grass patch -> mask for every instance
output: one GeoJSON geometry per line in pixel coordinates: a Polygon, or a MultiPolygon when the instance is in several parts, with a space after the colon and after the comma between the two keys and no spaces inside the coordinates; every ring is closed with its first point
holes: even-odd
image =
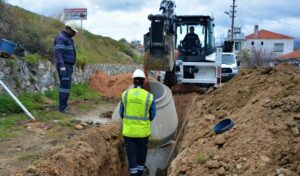
{"type": "Polygon", "coordinates": [[[38,54],[29,54],[24,57],[25,61],[34,65],[38,65],[38,63],[42,60],[42,56],[41,56],[38,54]]]}
{"type": "MultiPolygon", "coordinates": [[[[51,122],[55,121],[60,126],[73,128],[73,118],[69,115],[63,114],[57,111],[58,90],[53,90],[45,93],[45,95],[38,93],[25,93],[18,96],[20,100],[27,108],[32,114],[32,115],[36,117],[39,122],[51,122]],[[46,99],[49,98],[56,101],[50,103],[46,104],[46,99]],[[49,109],[51,110],[46,110],[46,108],[49,109]]],[[[22,110],[14,101],[10,96],[6,95],[0,95],[0,114],[5,115],[6,118],[0,119],[0,139],[10,138],[14,138],[26,128],[22,125],[30,120],[25,114],[22,110]]],[[[79,100],[79,102],[88,102],[75,105],[77,110],[80,112],[84,111],[85,112],[90,110],[94,107],[93,105],[97,104],[103,101],[100,95],[89,88],[88,84],[81,84],[77,85],[73,85],[72,87],[70,99],[73,100],[79,100]]]]}
{"type": "Polygon", "coordinates": [[[39,159],[40,155],[36,153],[30,152],[26,152],[26,151],[22,153],[21,156],[19,156],[18,160],[22,161],[33,160],[39,159]]]}
{"type": "Polygon", "coordinates": [[[70,97],[71,99],[75,99],[92,100],[99,100],[100,96],[101,98],[100,94],[94,91],[90,88],[88,84],[76,84],[78,85],[73,84],[71,89],[71,93],[70,97]]]}
{"type": "MultiPolygon", "coordinates": [[[[79,99],[86,100],[91,100],[97,102],[101,101],[101,95],[98,93],[94,91],[90,88],[88,84],[72,84],[71,91],[70,100],[75,100],[79,99]]],[[[59,93],[57,89],[56,90],[52,90],[45,92],[45,96],[50,99],[53,100],[57,101],[59,97],[59,93]]]]}
{"type": "Polygon", "coordinates": [[[207,160],[207,158],[202,154],[198,154],[197,159],[197,163],[201,165],[205,164],[207,160]]]}
{"type": "Polygon", "coordinates": [[[0,139],[13,138],[15,138],[20,130],[24,128],[20,126],[19,127],[18,123],[24,122],[29,119],[24,115],[13,115],[3,119],[0,119],[0,139]]]}
{"type": "MultiPolygon", "coordinates": [[[[58,100],[59,95],[58,90],[50,90],[52,91],[47,91],[44,95],[40,93],[24,93],[19,95],[18,98],[29,111],[33,111],[44,110],[46,107],[46,97],[57,102],[58,100]]],[[[90,88],[88,84],[79,84],[77,85],[73,84],[71,90],[70,100],[85,100],[92,101],[97,104],[102,101],[100,94],[94,91],[90,88]]],[[[15,102],[10,96],[1,94],[3,95],[0,95],[0,114],[10,114],[19,113],[23,112],[21,108],[15,102]]]]}
{"type": "Polygon", "coordinates": [[[46,91],[44,95],[48,98],[52,100],[56,100],[57,102],[59,95],[58,90],[49,90],[47,91],[46,91]]]}
{"type": "MultiPolygon", "coordinates": [[[[42,109],[44,108],[43,105],[45,102],[43,95],[40,93],[23,93],[18,96],[19,99],[26,108],[27,106],[27,109],[31,111],[31,110],[42,109]]],[[[0,95],[0,113],[10,114],[23,112],[22,111],[22,110],[15,102],[10,96],[6,95],[0,95]]]]}

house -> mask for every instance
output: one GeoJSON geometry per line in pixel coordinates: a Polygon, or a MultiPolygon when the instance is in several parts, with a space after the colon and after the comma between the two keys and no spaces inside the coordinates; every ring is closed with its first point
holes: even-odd
{"type": "MultiPolygon", "coordinates": [[[[233,49],[233,53],[234,51],[236,55],[246,46],[244,46],[245,44],[245,40],[246,42],[245,36],[241,29],[241,27],[234,27],[233,32],[233,42],[234,40],[233,49]]],[[[232,33],[231,34],[231,29],[229,29],[227,34],[227,38],[225,38],[225,41],[231,41],[231,37],[232,33]]]]}
{"type": "Polygon", "coordinates": [[[245,47],[250,53],[250,55],[258,57],[264,59],[272,59],[277,58],[282,55],[288,53],[293,52],[294,48],[294,38],[286,35],[276,33],[266,30],[258,30],[258,25],[255,25],[254,29],[254,33],[250,34],[251,35],[246,36],[246,42],[245,47]]]}
{"type": "Polygon", "coordinates": [[[285,63],[292,64],[290,65],[295,65],[299,67],[300,67],[300,49],[298,50],[297,50],[293,52],[286,54],[285,54],[281,56],[277,59],[276,60],[276,64],[285,63]]]}

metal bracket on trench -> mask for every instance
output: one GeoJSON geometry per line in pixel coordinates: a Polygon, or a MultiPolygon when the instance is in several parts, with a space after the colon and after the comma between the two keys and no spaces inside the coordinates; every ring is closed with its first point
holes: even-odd
{"type": "Polygon", "coordinates": [[[172,160],[175,158],[176,154],[176,150],[180,141],[181,141],[183,131],[187,123],[191,113],[192,109],[193,108],[197,98],[197,96],[195,96],[192,101],[191,105],[186,114],[185,119],[178,134],[176,138],[176,141],[171,141],[166,145],[162,147],[149,149],[147,155],[146,164],[145,164],[149,171],[149,176],[156,176],[158,170],[163,171],[165,171],[169,165],[170,165],[172,160]]]}

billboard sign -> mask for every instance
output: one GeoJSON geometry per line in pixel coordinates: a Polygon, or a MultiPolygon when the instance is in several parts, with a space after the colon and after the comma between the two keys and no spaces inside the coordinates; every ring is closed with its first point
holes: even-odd
{"type": "Polygon", "coordinates": [[[64,9],[64,19],[67,20],[87,20],[87,8],[72,8],[68,9],[64,9]]]}

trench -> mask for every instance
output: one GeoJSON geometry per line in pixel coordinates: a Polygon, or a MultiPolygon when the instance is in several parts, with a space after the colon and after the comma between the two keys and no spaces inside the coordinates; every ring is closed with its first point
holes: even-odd
{"type": "MultiPolygon", "coordinates": [[[[35,175],[44,175],[85,176],[125,176],[129,175],[128,171],[126,154],[121,133],[121,126],[113,122],[113,123],[90,129],[84,135],[77,139],[67,148],[53,155],[49,158],[39,163],[35,171],[35,175]]],[[[176,108],[178,119],[178,124],[177,129],[171,140],[168,137],[169,142],[165,143],[166,139],[163,139],[158,142],[163,141],[164,145],[159,145],[159,147],[149,147],[146,164],[147,169],[144,175],[151,176],[163,176],[167,175],[168,165],[176,155],[176,147],[180,142],[180,133],[182,133],[186,117],[188,117],[190,107],[192,107],[193,101],[198,94],[193,93],[174,93],[173,98],[176,108]]]]}

